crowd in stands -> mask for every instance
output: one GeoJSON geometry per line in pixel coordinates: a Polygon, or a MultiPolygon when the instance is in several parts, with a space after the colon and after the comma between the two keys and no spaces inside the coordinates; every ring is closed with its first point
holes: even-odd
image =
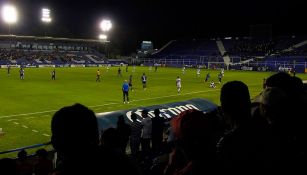
{"type": "Polygon", "coordinates": [[[219,51],[216,45],[215,41],[209,40],[197,40],[193,39],[193,40],[172,41],[169,45],[160,51],[152,55],[151,56],[151,57],[158,58],[170,56],[207,56],[211,57],[220,56],[219,51]]]}
{"type": "Polygon", "coordinates": [[[290,50],[284,51],[280,51],[275,54],[278,56],[307,56],[307,47],[305,46],[300,47],[302,48],[293,48],[290,50]]]}
{"type": "Polygon", "coordinates": [[[0,59],[3,60],[9,60],[10,59],[12,54],[8,51],[4,49],[0,49],[0,59]]]}
{"type": "Polygon", "coordinates": [[[230,56],[231,62],[235,63],[246,60],[255,59],[259,57],[263,58],[269,56],[283,57],[288,56],[307,56],[307,45],[301,45],[297,48],[293,47],[297,44],[305,42],[305,37],[285,36],[284,37],[264,38],[242,38],[224,39],[220,40],[218,37],[217,41],[221,41],[223,43],[225,50],[220,50],[218,49],[216,40],[187,40],[173,41],[165,47],[159,51],[150,56],[151,59],[160,59],[164,62],[169,65],[176,64],[176,61],[183,62],[182,60],[187,60],[188,63],[194,60],[197,60],[197,62],[223,62],[222,56],[230,56]]]}
{"type": "Polygon", "coordinates": [[[6,175],[48,175],[52,172],[53,168],[53,163],[48,156],[48,151],[43,148],[41,148],[36,151],[34,159],[29,159],[27,152],[25,150],[21,150],[18,154],[18,155],[17,159],[13,159],[7,158],[0,159],[0,173],[6,175]]]}
{"type": "Polygon", "coordinates": [[[253,38],[245,39],[227,40],[223,40],[225,47],[227,52],[226,53],[233,56],[249,57],[250,56],[261,56],[272,55],[289,56],[306,55],[306,46],[303,46],[297,49],[298,48],[293,48],[294,45],[304,41],[305,37],[297,37],[291,36],[293,37],[281,37],[262,39],[253,38]],[[294,49],[290,51],[286,51],[290,48],[294,49]]]}
{"type": "Polygon", "coordinates": [[[274,52],[274,42],[271,40],[267,41],[251,40],[241,40],[239,41],[235,41],[233,47],[227,52],[231,55],[238,55],[243,57],[256,55],[259,56],[263,56],[267,54],[268,55],[274,52]]]}
{"type": "Polygon", "coordinates": [[[55,50],[51,51],[27,50],[17,49],[1,49],[0,52],[0,61],[6,61],[8,65],[9,64],[13,61],[20,61],[17,63],[22,64],[34,64],[56,62],[56,61],[64,64],[65,63],[69,64],[70,63],[76,63],[80,62],[85,63],[85,61],[90,62],[92,61],[85,57],[86,53],[87,54],[96,56],[94,57],[99,61],[104,59],[100,57],[95,55],[95,53],[90,51],[84,51],[80,52],[74,51],[59,51],[55,50]]]}
{"type": "Polygon", "coordinates": [[[279,172],[306,173],[307,154],[306,115],[304,110],[307,104],[307,92],[301,79],[286,73],[280,72],[269,77],[263,81],[263,91],[252,101],[247,85],[240,81],[229,81],[222,86],[220,98],[221,104],[215,111],[207,113],[195,110],[187,110],[171,119],[161,118],[159,109],[154,110],[154,117],[150,118],[146,109],[142,111],[142,119],[133,112],[131,116],[132,122],[127,122],[123,116],[118,116],[117,128],[109,128],[102,131],[98,131],[97,120],[93,111],[80,104],[62,108],[54,114],[51,123],[52,136],[51,141],[57,155],[56,167],[52,167],[52,163],[46,157],[46,150],[37,150],[38,159],[33,165],[27,164],[25,151],[20,152],[17,159],[0,159],[0,171],[4,171],[6,175],[13,174],[30,174],[41,175],[50,173],[51,175],[74,174],[110,174],[179,175],[218,174],[224,172],[253,174],[251,173],[279,172]],[[132,153],[127,154],[128,144],[132,153]]]}

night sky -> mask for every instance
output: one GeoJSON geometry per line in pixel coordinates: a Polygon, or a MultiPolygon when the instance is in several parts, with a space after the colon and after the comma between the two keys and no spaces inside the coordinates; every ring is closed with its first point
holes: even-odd
{"type": "MultiPolygon", "coordinates": [[[[21,35],[43,35],[45,31],[49,36],[60,37],[89,38],[97,38],[100,32],[99,25],[99,21],[104,18],[109,18],[113,23],[114,27],[109,35],[110,40],[124,50],[124,53],[134,51],[138,48],[142,40],[152,40],[155,48],[159,48],[165,44],[170,40],[177,39],[205,38],[219,36],[249,36],[249,26],[257,24],[272,24],[273,35],[293,35],[306,34],[307,29],[306,24],[306,15],[304,2],[297,0],[287,0],[283,1],[271,0],[217,0],[213,1],[203,0],[202,1],[190,0],[180,1],[174,0],[84,0],[16,0],[11,2],[16,5],[19,11],[19,23],[13,26],[13,33],[21,35]],[[50,8],[53,21],[49,26],[43,25],[40,21],[40,14],[42,6],[50,8]]],[[[8,28],[1,19],[0,26],[0,30],[1,34],[7,34],[8,28]]],[[[1,7],[2,5],[9,0],[0,0],[1,7]]]]}

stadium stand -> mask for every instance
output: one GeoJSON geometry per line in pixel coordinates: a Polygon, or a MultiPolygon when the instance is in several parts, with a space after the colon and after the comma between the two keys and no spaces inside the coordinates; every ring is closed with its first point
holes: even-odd
{"type": "Polygon", "coordinates": [[[269,38],[233,37],[198,40],[174,40],[169,42],[158,51],[154,53],[148,58],[143,58],[141,62],[145,65],[151,66],[157,63],[167,66],[182,67],[182,65],[196,67],[200,65],[203,67],[216,69],[217,68],[224,68],[245,70],[270,71],[290,70],[302,73],[306,71],[306,66],[307,44],[306,37],[302,36],[297,37],[293,36],[280,36],[282,37],[269,38]]]}
{"type": "MultiPolygon", "coordinates": [[[[212,39],[192,40],[172,40],[148,58],[142,58],[141,62],[143,65],[152,66],[156,63],[166,66],[182,67],[184,65],[194,67],[201,66],[207,68],[222,68],[248,70],[267,71],[294,70],[297,72],[306,72],[306,64],[307,46],[306,37],[283,36],[269,39],[261,38],[261,39],[246,37],[233,37],[212,39]]],[[[57,66],[70,65],[86,65],[93,66],[101,64],[108,64],[113,65],[128,64],[130,60],[120,59],[108,60],[104,54],[95,50],[95,46],[100,43],[96,40],[90,40],[43,37],[4,35],[3,35],[0,38],[0,65],[20,65],[37,67],[44,64],[57,66]]]]}
{"type": "Polygon", "coordinates": [[[101,44],[99,40],[94,40],[72,39],[62,38],[40,37],[24,36],[4,35],[0,35],[0,64],[3,65],[11,64],[26,65],[33,65],[52,64],[56,65],[69,64],[102,64],[107,62],[105,55],[98,52],[95,48],[97,45],[101,44]]]}

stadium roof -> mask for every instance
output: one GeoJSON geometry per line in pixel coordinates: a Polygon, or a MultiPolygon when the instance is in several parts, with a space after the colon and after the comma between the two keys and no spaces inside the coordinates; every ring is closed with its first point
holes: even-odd
{"type": "Polygon", "coordinates": [[[65,38],[60,38],[44,36],[45,37],[39,36],[30,36],[12,35],[0,35],[0,40],[3,39],[12,39],[33,40],[37,40],[50,41],[73,42],[77,42],[94,43],[103,43],[108,42],[110,41],[105,41],[93,39],[83,39],[65,38]]]}

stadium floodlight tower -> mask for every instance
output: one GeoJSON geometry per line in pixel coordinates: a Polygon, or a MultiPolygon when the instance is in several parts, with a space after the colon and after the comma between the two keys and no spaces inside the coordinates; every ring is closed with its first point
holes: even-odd
{"type": "MultiPolygon", "coordinates": [[[[112,22],[110,20],[104,19],[100,22],[100,27],[103,32],[104,33],[106,33],[110,31],[112,27],[112,22]]],[[[100,40],[104,43],[106,55],[108,59],[108,54],[107,43],[110,41],[107,41],[107,36],[106,34],[100,34],[99,37],[100,40]]]]}
{"type": "MultiPolygon", "coordinates": [[[[46,8],[42,8],[42,14],[41,21],[46,24],[47,24],[51,23],[52,19],[50,15],[50,9],[46,8]]],[[[45,30],[44,34],[46,37],[46,32],[47,28],[45,26],[45,30]]]]}
{"type": "Polygon", "coordinates": [[[4,5],[1,10],[2,14],[2,17],[5,23],[7,23],[9,27],[9,34],[11,34],[11,25],[16,23],[18,18],[18,13],[16,7],[10,4],[6,4],[8,5],[4,5]]]}
{"type": "Polygon", "coordinates": [[[108,54],[107,43],[110,41],[107,41],[108,36],[105,34],[101,34],[99,35],[99,39],[104,45],[104,49],[107,57],[108,59],[108,54]]]}
{"type": "Polygon", "coordinates": [[[43,23],[49,23],[53,20],[52,19],[50,16],[50,9],[44,8],[42,10],[42,18],[41,19],[43,23]]]}
{"type": "Polygon", "coordinates": [[[101,30],[104,32],[108,32],[112,27],[112,22],[109,20],[105,20],[105,19],[101,21],[100,26],[101,30]]]}
{"type": "Polygon", "coordinates": [[[103,34],[100,34],[99,37],[100,40],[104,42],[108,41],[107,40],[107,35],[103,34]]]}

